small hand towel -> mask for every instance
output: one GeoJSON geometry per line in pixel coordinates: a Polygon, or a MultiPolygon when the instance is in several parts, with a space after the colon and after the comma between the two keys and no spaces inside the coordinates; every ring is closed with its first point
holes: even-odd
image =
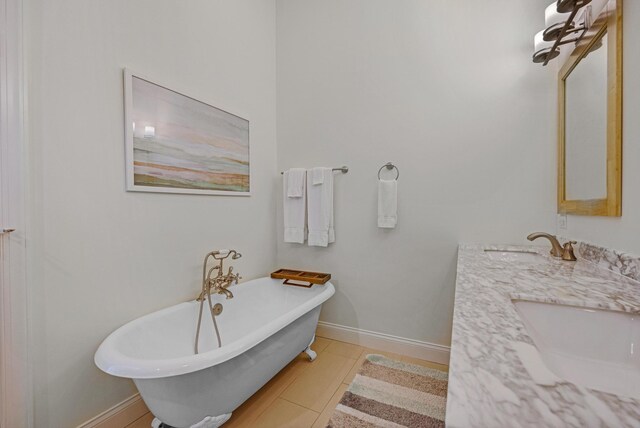
{"type": "MultiPolygon", "coordinates": [[[[333,174],[331,168],[322,168],[322,184],[314,185],[312,180],[307,180],[308,214],[308,229],[309,227],[308,242],[308,246],[319,246],[326,247],[330,243],[335,241],[333,205],[333,174]]],[[[310,170],[309,174],[313,174],[310,170]]]]}
{"type": "Polygon", "coordinates": [[[306,184],[306,170],[302,177],[303,190],[300,197],[289,197],[289,177],[290,171],[285,171],[283,178],[283,207],[284,229],[284,242],[304,244],[306,233],[306,194],[305,190],[306,184]]]}
{"type": "Polygon", "coordinates": [[[378,180],[378,228],[395,228],[397,221],[397,180],[378,180]]]}
{"type": "Polygon", "coordinates": [[[288,171],[287,177],[288,183],[288,187],[286,196],[290,198],[300,198],[303,196],[305,189],[305,185],[306,169],[302,168],[293,168],[288,171]]]}
{"type": "Polygon", "coordinates": [[[318,185],[323,184],[324,180],[324,171],[326,168],[321,167],[311,168],[312,185],[318,185]]]}

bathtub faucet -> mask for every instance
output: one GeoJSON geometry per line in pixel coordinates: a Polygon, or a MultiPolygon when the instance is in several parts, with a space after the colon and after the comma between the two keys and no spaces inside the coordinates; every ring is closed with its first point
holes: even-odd
{"type": "Polygon", "coordinates": [[[233,259],[238,259],[242,255],[234,250],[218,250],[210,253],[205,257],[203,269],[203,275],[206,271],[206,275],[203,280],[203,284],[201,292],[196,301],[203,301],[209,294],[221,294],[225,295],[227,299],[233,298],[233,293],[227,288],[241,279],[239,273],[233,273],[233,266],[229,266],[227,273],[223,275],[223,261],[230,256],[233,259]],[[213,258],[220,262],[207,271],[207,265],[209,258],[213,258]],[[217,271],[216,277],[212,277],[213,271],[217,271]]]}
{"type": "Polygon", "coordinates": [[[232,265],[230,266],[226,274],[223,274],[223,261],[229,257],[236,259],[240,258],[241,254],[234,250],[217,250],[209,253],[205,256],[203,267],[203,276],[201,292],[196,300],[200,303],[197,327],[196,329],[195,354],[199,354],[199,339],[202,320],[203,309],[205,300],[207,301],[218,343],[218,347],[222,346],[220,335],[216,320],[216,316],[222,312],[223,308],[220,303],[212,304],[211,294],[224,294],[228,300],[233,298],[233,294],[228,289],[229,286],[238,282],[241,278],[238,273],[234,274],[232,265]],[[207,270],[209,258],[219,261],[219,263],[207,270]],[[213,271],[217,271],[216,277],[212,277],[213,271]]]}

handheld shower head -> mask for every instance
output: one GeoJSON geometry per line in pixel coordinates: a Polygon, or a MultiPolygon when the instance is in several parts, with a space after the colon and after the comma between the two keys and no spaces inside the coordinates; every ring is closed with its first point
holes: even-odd
{"type": "Polygon", "coordinates": [[[241,257],[242,255],[235,250],[231,249],[224,249],[220,250],[217,250],[210,253],[214,258],[214,259],[218,260],[227,259],[230,255],[232,259],[237,259],[241,257]]]}

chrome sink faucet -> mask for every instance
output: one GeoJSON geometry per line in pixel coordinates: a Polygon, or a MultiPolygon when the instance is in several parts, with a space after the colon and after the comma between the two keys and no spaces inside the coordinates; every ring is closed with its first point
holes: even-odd
{"type": "Polygon", "coordinates": [[[538,238],[545,238],[549,240],[552,246],[550,253],[553,257],[560,258],[566,261],[575,261],[578,259],[575,257],[574,250],[572,244],[576,244],[576,241],[570,241],[562,245],[559,242],[556,237],[550,234],[542,232],[535,232],[527,236],[528,241],[533,241],[538,238]]]}

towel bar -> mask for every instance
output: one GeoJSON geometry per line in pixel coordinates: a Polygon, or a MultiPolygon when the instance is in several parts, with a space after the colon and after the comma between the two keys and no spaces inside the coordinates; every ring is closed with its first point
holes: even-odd
{"type": "MultiPolygon", "coordinates": [[[[343,173],[344,174],[348,173],[349,170],[348,166],[341,166],[343,167],[332,168],[332,171],[339,171],[343,173]]],[[[284,174],[283,170],[282,172],[281,170],[280,174],[284,174]]]]}

